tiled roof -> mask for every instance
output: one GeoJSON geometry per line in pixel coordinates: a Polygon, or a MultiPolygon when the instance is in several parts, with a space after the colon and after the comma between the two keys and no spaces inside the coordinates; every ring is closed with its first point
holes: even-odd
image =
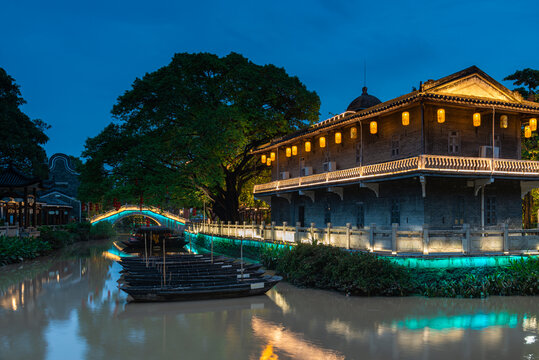
{"type": "Polygon", "coordinates": [[[0,187],[21,187],[41,184],[41,180],[38,178],[33,178],[26,175],[21,172],[10,165],[5,169],[0,172],[0,187]]]}
{"type": "Polygon", "coordinates": [[[539,103],[523,100],[512,102],[470,96],[438,94],[428,91],[454,80],[460,78],[473,74],[478,74],[486,79],[493,85],[501,91],[507,92],[508,90],[489,76],[475,66],[463,70],[435,81],[431,80],[427,81],[421,90],[416,90],[409,93],[357,112],[346,112],[315,124],[307,128],[274,139],[270,142],[260,146],[252,153],[258,153],[263,152],[275,147],[280,144],[290,142],[295,139],[329,130],[336,127],[353,123],[363,119],[373,117],[396,109],[405,105],[423,100],[451,102],[458,104],[468,104],[480,107],[490,107],[494,106],[504,108],[510,110],[517,110],[535,113],[539,113],[539,103]]]}
{"type": "Polygon", "coordinates": [[[62,200],[58,198],[54,197],[52,198],[39,198],[39,202],[46,204],[45,206],[50,206],[67,207],[71,208],[72,207],[69,203],[62,200]]]}

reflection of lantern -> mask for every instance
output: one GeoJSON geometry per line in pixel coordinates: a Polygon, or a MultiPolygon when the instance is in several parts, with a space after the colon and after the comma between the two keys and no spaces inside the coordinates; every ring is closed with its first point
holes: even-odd
{"type": "Polygon", "coordinates": [[[321,148],[325,148],[326,146],[326,141],[325,137],[320,137],[319,142],[321,148]]]}
{"type": "Polygon", "coordinates": [[[535,118],[531,118],[529,122],[529,124],[531,131],[536,131],[537,129],[537,119],[535,118]]]}
{"type": "Polygon", "coordinates": [[[310,152],[311,150],[311,143],[310,141],[306,141],[305,144],[305,152],[310,152]]]}
{"type": "Polygon", "coordinates": [[[508,128],[508,116],[506,115],[502,115],[500,118],[500,127],[505,129],[508,128]]]}
{"type": "Polygon", "coordinates": [[[530,126],[525,126],[524,128],[524,132],[525,138],[530,138],[531,136],[531,130],[530,126]]]}
{"type": "Polygon", "coordinates": [[[266,164],[267,166],[271,166],[271,158],[267,158],[266,164]]]}
{"type": "Polygon", "coordinates": [[[474,113],[473,116],[473,126],[475,127],[479,127],[481,124],[481,114],[479,113],[474,113]]]}
{"type": "Polygon", "coordinates": [[[291,157],[292,153],[292,151],[290,147],[287,147],[286,150],[286,157],[291,157]]]}
{"type": "Polygon", "coordinates": [[[276,156],[275,152],[271,152],[270,155],[270,157],[271,161],[275,161],[276,157],[276,156]]]}
{"type": "Polygon", "coordinates": [[[297,155],[298,148],[296,147],[298,146],[292,146],[292,154],[293,156],[297,155]]]}
{"type": "Polygon", "coordinates": [[[371,121],[370,124],[370,133],[372,134],[376,134],[378,131],[377,126],[377,122],[375,121],[371,121]]]}
{"type": "Polygon", "coordinates": [[[350,130],[350,135],[351,139],[356,139],[357,137],[357,127],[352,127],[350,130]]]}
{"type": "Polygon", "coordinates": [[[267,157],[264,153],[261,157],[261,161],[262,163],[266,163],[267,157]]]}
{"type": "Polygon", "coordinates": [[[410,122],[410,116],[409,112],[403,112],[402,115],[402,125],[404,126],[408,126],[410,122]]]}
{"type": "Polygon", "coordinates": [[[335,142],[336,144],[340,144],[342,141],[342,136],[341,132],[336,132],[335,135],[335,142]]]}
{"type": "Polygon", "coordinates": [[[438,123],[444,123],[445,121],[445,109],[441,108],[437,110],[437,119],[438,123]]]}

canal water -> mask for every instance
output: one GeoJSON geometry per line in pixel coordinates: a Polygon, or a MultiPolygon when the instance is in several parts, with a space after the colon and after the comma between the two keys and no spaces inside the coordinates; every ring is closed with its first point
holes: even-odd
{"type": "Polygon", "coordinates": [[[190,302],[138,304],[126,302],[126,296],[116,287],[121,268],[114,260],[114,255],[106,251],[112,244],[108,242],[76,244],[60,255],[32,262],[0,268],[0,359],[273,359],[539,359],[539,297],[491,297],[487,299],[430,299],[419,297],[393,298],[370,298],[348,297],[333,292],[298,288],[282,282],[264,296],[247,298],[190,302]]]}

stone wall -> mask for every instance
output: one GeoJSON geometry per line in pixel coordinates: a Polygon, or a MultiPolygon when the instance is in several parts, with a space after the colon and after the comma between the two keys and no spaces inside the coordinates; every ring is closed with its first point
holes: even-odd
{"type": "MultiPolygon", "coordinates": [[[[422,188],[418,177],[405,178],[391,181],[379,182],[379,197],[373,191],[356,184],[342,187],[342,201],[340,195],[325,188],[312,190],[314,201],[308,196],[299,194],[298,190],[284,195],[287,197],[271,196],[272,220],[279,224],[286,222],[292,225],[301,220],[299,212],[304,211],[303,226],[309,226],[312,222],[318,227],[324,227],[328,221],[335,226],[345,226],[348,222],[353,227],[361,228],[370,224],[389,228],[396,219],[392,219],[392,208],[398,207],[400,214],[397,223],[402,227],[416,227],[425,224],[435,228],[458,228],[465,224],[476,226],[481,225],[481,189],[475,196],[475,182],[464,178],[446,178],[431,176],[426,178],[426,198],[422,198],[422,188]]],[[[489,198],[495,199],[495,208],[496,216],[495,223],[489,223],[485,218],[485,225],[490,226],[506,223],[512,228],[521,228],[522,214],[519,182],[508,180],[496,180],[491,184],[485,186],[485,209],[489,198]]]]}

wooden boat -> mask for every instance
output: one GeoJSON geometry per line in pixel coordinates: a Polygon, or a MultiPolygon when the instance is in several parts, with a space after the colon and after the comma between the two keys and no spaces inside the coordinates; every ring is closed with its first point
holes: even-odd
{"type": "Polygon", "coordinates": [[[132,301],[142,302],[157,301],[182,301],[237,297],[252,296],[264,294],[283,279],[278,276],[265,276],[254,281],[247,281],[239,280],[236,284],[231,284],[208,286],[123,286],[119,288],[131,296],[132,301]]]}
{"type": "Polygon", "coordinates": [[[151,226],[149,227],[141,227],[137,229],[135,234],[127,240],[121,242],[125,245],[124,251],[131,252],[129,251],[144,249],[145,245],[147,249],[155,245],[162,246],[163,242],[168,249],[179,248],[183,248],[188,242],[181,236],[174,236],[173,232],[170,228],[162,226],[151,226]]]}

